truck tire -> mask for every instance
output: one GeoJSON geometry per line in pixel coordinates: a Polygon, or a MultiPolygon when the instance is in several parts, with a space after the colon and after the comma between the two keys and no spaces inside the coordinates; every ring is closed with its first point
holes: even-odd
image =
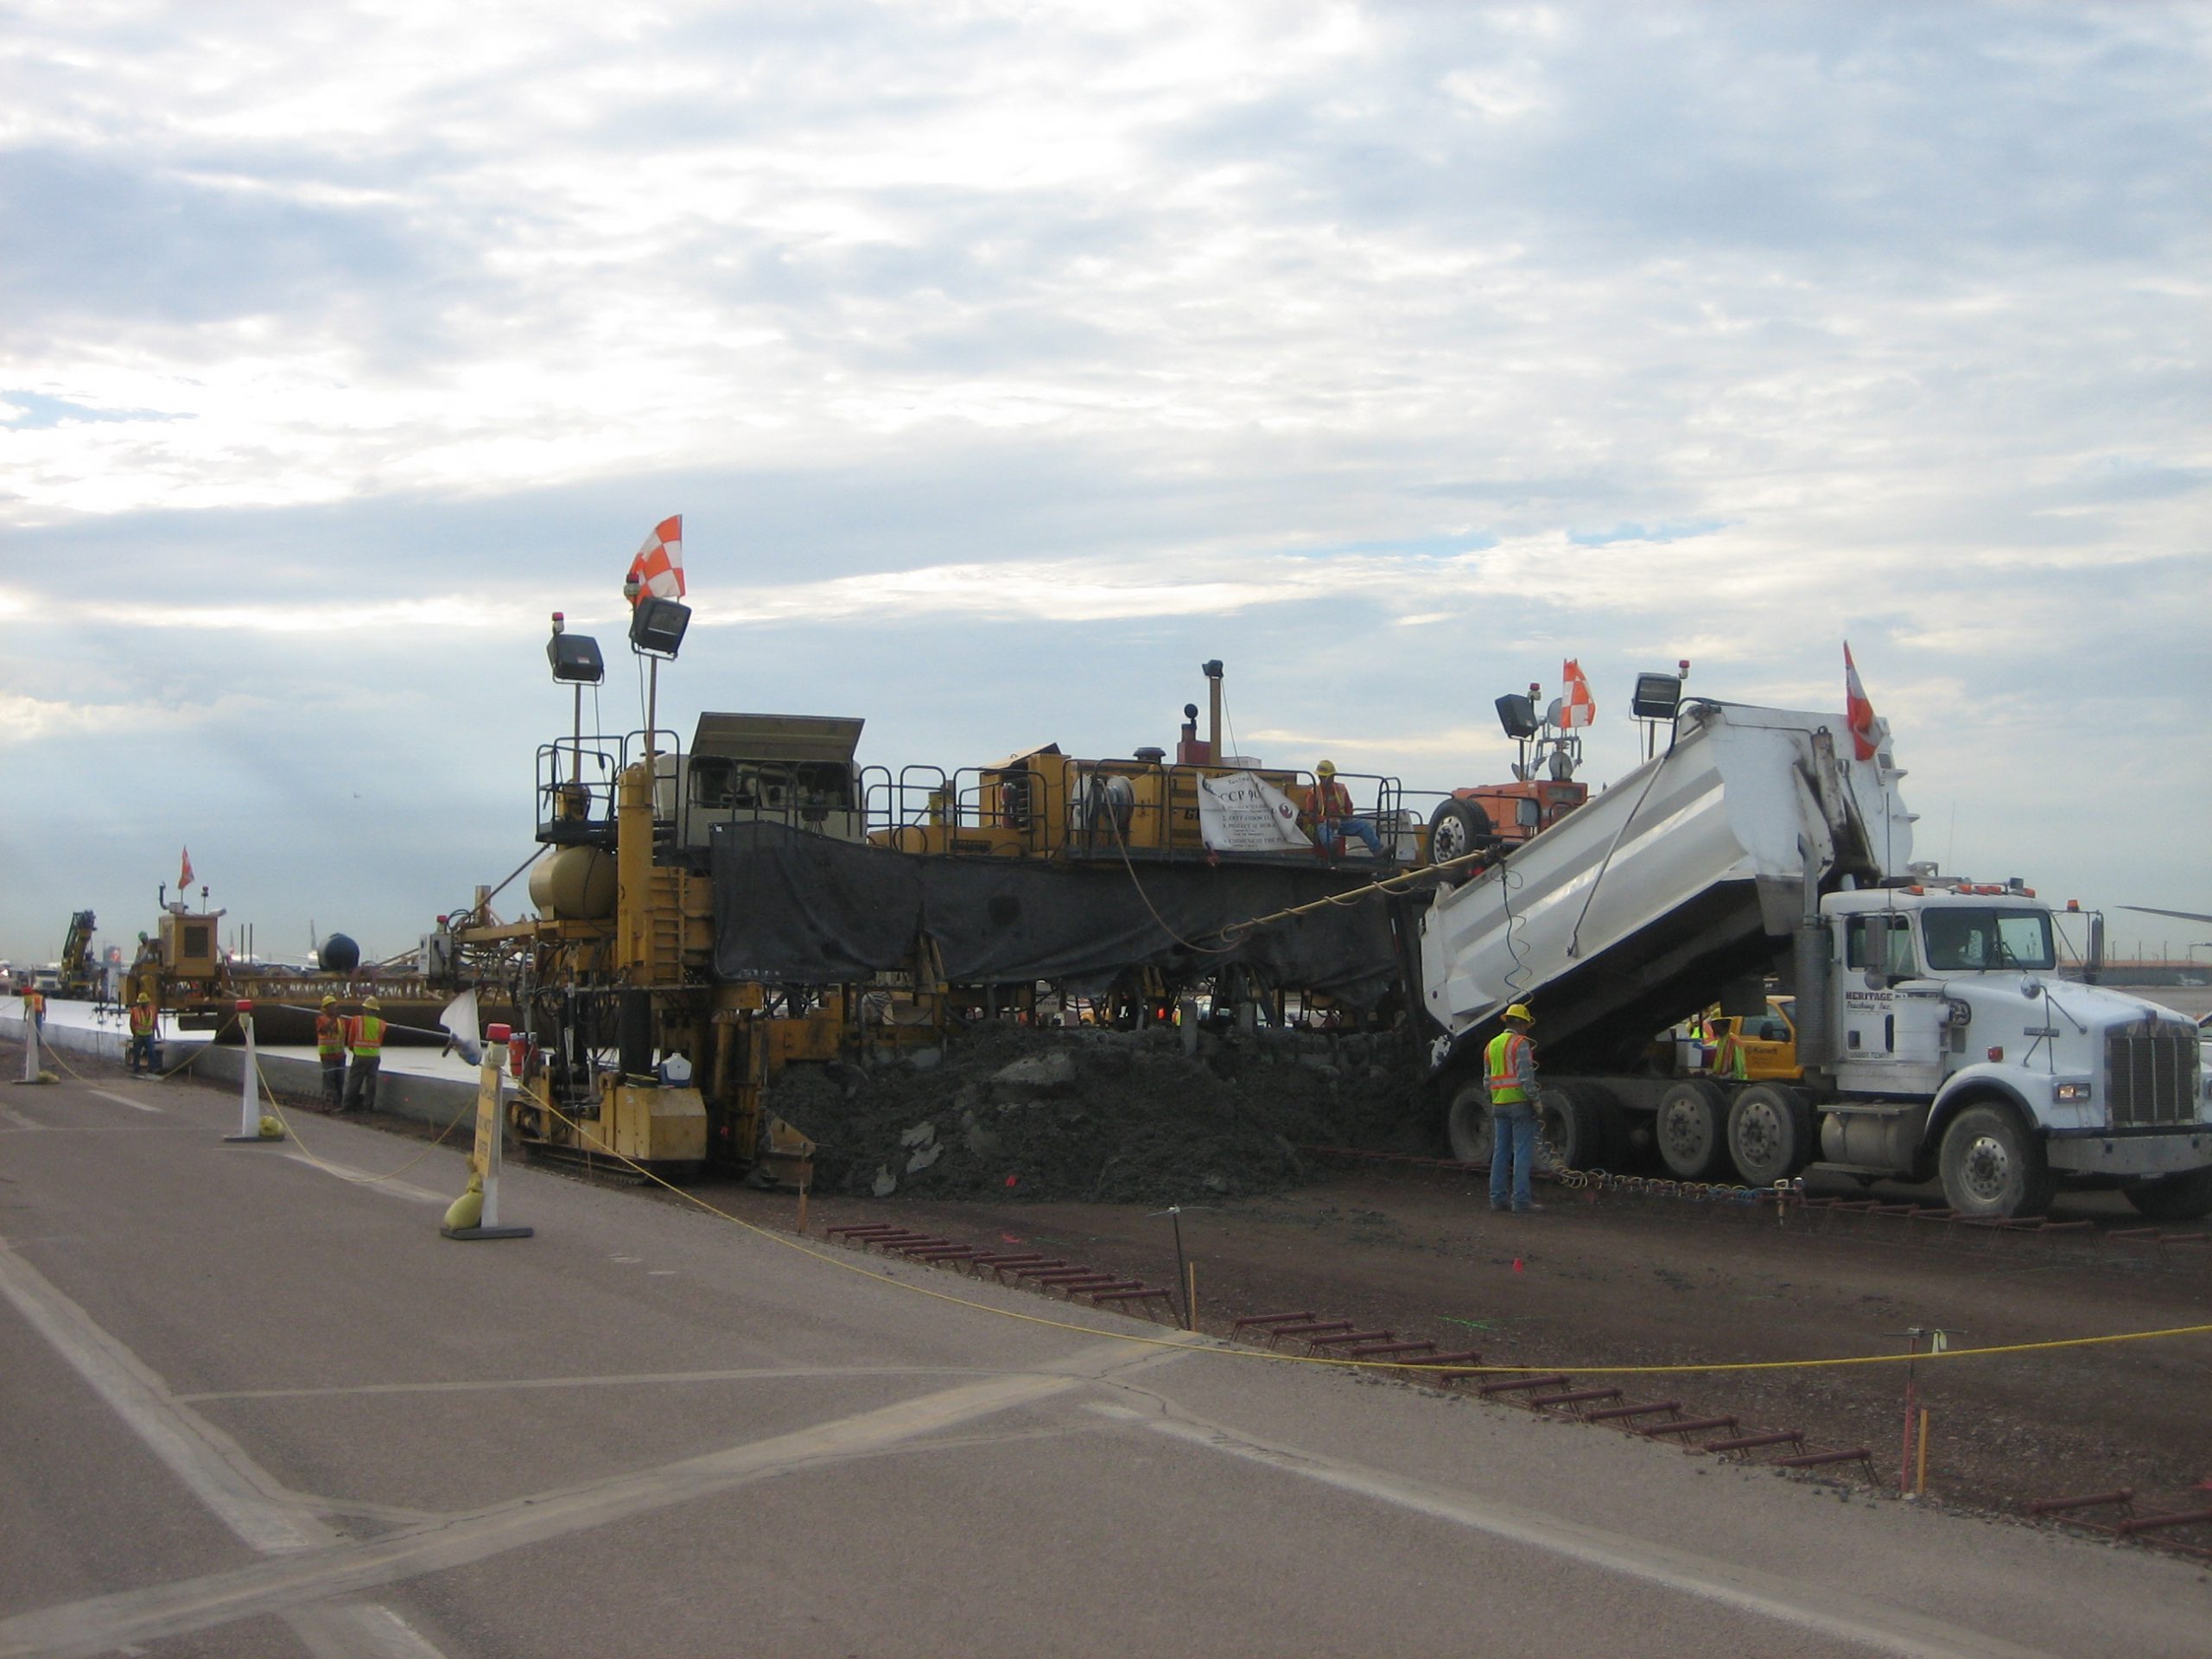
{"type": "Polygon", "coordinates": [[[1946,1201],[1960,1216],[1974,1218],[1998,1218],[2037,1215],[2048,1209],[2056,1187],[2040,1139],[2028,1133],[2013,1110],[1999,1104],[1970,1106],[1952,1120],[1942,1136],[1938,1166],[1946,1201]]]}
{"type": "Polygon", "coordinates": [[[1727,1113],[1726,1143],[1728,1156],[1745,1184],[1762,1188],[1797,1175],[1813,1159],[1816,1142],[1814,1116],[1803,1096],[1786,1085],[1758,1083],[1738,1091],[1727,1113]]]}
{"type": "Polygon", "coordinates": [[[1481,1080],[1471,1078],[1459,1085],[1447,1099],[1445,1128],[1452,1157],[1461,1161],[1487,1168],[1491,1160],[1494,1143],[1494,1126],[1487,1087],[1481,1080]]]}
{"type": "Polygon", "coordinates": [[[1549,1153],[1539,1151],[1538,1167],[1588,1170],[1611,1168],[1618,1163],[1627,1144],[1624,1116],[1612,1093],[1598,1084],[1578,1082],[1542,1088],[1537,1096],[1539,1136],[1549,1153]]]}
{"type": "Polygon", "coordinates": [[[1661,1161],[1670,1174],[1684,1181],[1709,1182],[1727,1173],[1729,1159],[1728,1122],[1730,1103],[1726,1091],[1708,1079],[1689,1079],[1672,1086],[1660,1099],[1654,1119],[1653,1135],[1661,1161]]]}
{"type": "Polygon", "coordinates": [[[1484,809],[1477,802],[1452,797],[1440,803],[1431,817],[1427,860],[1433,864],[1474,852],[1493,838],[1493,826],[1484,809]]]}
{"type": "Polygon", "coordinates": [[[2124,1187],[2123,1195],[2139,1215],[2154,1221],[2190,1221],[2212,1214],[2212,1168],[2201,1168],[2124,1187]]]}

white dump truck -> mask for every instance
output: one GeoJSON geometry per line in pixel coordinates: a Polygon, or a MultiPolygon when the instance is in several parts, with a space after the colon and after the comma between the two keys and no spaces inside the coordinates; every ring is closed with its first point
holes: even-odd
{"type": "Polygon", "coordinates": [[[1859,760],[1843,717],[1696,700],[1681,705],[1665,750],[1473,880],[1440,896],[1420,923],[1421,996],[1442,1033],[1431,1052],[1455,1155],[1485,1160],[1491,1136],[1481,1054],[1507,1005],[1527,1001],[1535,1009],[1545,1136],[1563,1164],[1611,1168],[1646,1140],[1676,1175],[1769,1185],[1818,1161],[1855,1176],[1941,1181],[1952,1208],[1975,1217],[2038,1213],[2061,1183],[2119,1187],[2145,1216],[2177,1220],[2212,1212],[2212,1104],[2192,1023],[2168,1009],[2059,975],[2054,913],[2020,885],[1934,886],[1911,861],[1912,824],[1887,750],[1859,760]],[[1726,1014],[1760,1017],[1775,980],[1791,1001],[1799,1077],[1744,1083],[1687,1073],[1656,1033],[1718,1002],[1726,1014]]]}

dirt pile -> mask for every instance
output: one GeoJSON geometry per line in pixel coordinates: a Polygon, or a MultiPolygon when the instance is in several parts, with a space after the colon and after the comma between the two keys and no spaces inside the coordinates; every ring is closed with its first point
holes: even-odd
{"type": "Polygon", "coordinates": [[[1275,1192],[1314,1178],[1297,1145],[1331,1144],[1419,1151],[1427,1144],[1427,1094],[1401,1040],[1386,1036],[1265,1033],[1248,1036],[1203,1034],[1193,1056],[1178,1032],[1053,1031],[998,1025],[958,1033],[944,1046],[870,1065],[795,1065],[777,1075],[767,1104],[817,1142],[816,1189],[860,1195],[1169,1204],[1275,1192]]]}

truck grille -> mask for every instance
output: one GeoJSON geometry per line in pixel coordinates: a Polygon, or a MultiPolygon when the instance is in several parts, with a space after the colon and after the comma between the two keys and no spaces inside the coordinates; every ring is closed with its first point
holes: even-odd
{"type": "Polygon", "coordinates": [[[2194,1121],[2197,1114],[2197,1096],[2200,1085],[2199,1056],[2194,1027],[2167,1023],[2108,1033],[2106,1044],[2109,1121],[2113,1128],[2194,1121]]]}

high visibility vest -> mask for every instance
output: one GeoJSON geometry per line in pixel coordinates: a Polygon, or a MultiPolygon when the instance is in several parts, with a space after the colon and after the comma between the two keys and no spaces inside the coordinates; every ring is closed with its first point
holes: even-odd
{"type": "Polygon", "coordinates": [[[34,989],[24,992],[22,1001],[25,1013],[35,1019],[43,1015],[46,1001],[45,995],[34,989]]]}
{"type": "Polygon", "coordinates": [[[1315,823],[1335,822],[1351,817],[1351,803],[1348,790],[1332,778],[1320,781],[1305,792],[1304,807],[1306,817],[1315,823]]]}
{"type": "Polygon", "coordinates": [[[379,1058],[385,1022],[378,1016],[364,1014],[351,1018],[347,1022],[347,1046],[356,1058],[379,1058]]]}
{"type": "Polygon", "coordinates": [[[339,1015],[318,1014],[316,1020],[315,1031],[318,1052],[323,1058],[342,1054],[346,1047],[346,1020],[339,1015]]]}
{"type": "Polygon", "coordinates": [[[1520,1080],[1519,1064],[1522,1053],[1533,1051],[1533,1040],[1522,1033],[1506,1030],[1492,1039],[1486,1048],[1487,1082],[1493,1106],[1526,1103],[1529,1096],[1520,1080]]]}
{"type": "Polygon", "coordinates": [[[136,1038],[152,1034],[156,1027],[158,1012],[150,1003],[140,1004],[134,1003],[129,1011],[129,1026],[130,1033],[136,1038]]]}

